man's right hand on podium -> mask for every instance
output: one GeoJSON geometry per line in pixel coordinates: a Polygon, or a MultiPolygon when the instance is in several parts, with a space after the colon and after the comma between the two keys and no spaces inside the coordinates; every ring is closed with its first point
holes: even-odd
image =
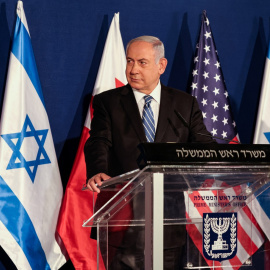
{"type": "Polygon", "coordinates": [[[99,190],[98,186],[101,186],[103,181],[110,179],[111,177],[104,173],[99,173],[91,177],[88,181],[86,187],[87,185],[87,188],[94,192],[100,193],[100,188],[99,190]]]}

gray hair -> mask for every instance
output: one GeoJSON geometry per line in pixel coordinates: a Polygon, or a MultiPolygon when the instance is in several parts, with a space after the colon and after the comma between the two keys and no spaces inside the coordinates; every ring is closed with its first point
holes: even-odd
{"type": "Polygon", "coordinates": [[[143,41],[152,44],[155,54],[155,61],[157,65],[160,59],[165,57],[165,51],[163,42],[158,38],[153,36],[148,36],[144,35],[146,36],[141,36],[131,40],[127,45],[126,48],[126,55],[128,50],[128,49],[131,44],[138,41],[143,41]]]}

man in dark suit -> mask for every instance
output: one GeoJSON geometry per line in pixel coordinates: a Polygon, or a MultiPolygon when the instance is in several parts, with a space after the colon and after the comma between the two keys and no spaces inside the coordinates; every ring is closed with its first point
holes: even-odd
{"type": "Polygon", "coordinates": [[[99,191],[95,184],[101,185],[101,181],[109,178],[138,168],[137,161],[139,154],[139,149],[136,147],[142,142],[147,141],[142,121],[142,114],[144,103],[143,95],[152,95],[154,99],[152,100],[151,105],[154,114],[156,131],[155,134],[154,142],[194,142],[207,143],[212,142],[211,137],[203,136],[197,134],[200,133],[210,135],[203,122],[202,114],[195,98],[184,92],[171,88],[165,86],[160,83],[160,75],[165,72],[167,61],[164,57],[164,47],[162,42],[154,37],[144,36],[133,40],[127,46],[127,56],[126,76],[128,81],[127,85],[119,88],[107,91],[95,96],[93,102],[94,116],[91,125],[91,135],[85,146],[85,157],[87,168],[88,188],[97,192],[99,191]],[[175,110],[179,112],[184,119],[188,123],[189,128],[177,117],[175,110]]]}
{"type": "Polygon", "coordinates": [[[143,36],[132,40],[127,44],[126,54],[127,62],[126,69],[127,85],[119,88],[107,91],[95,96],[93,103],[94,115],[91,125],[90,137],[85,145],[85,157],[87,168],[87,187],[91,190],[99,193],[102,182],[110,178],[138,168],[137,161],[140,153],[137,146],[141,143],[146,141],[163,142],[190,142],[211,143],[213,141],[203,122],[202,114],[195,98],[184,92],[165,86],[160,83],[160,77],[165,71],[167,65],[167,61],[164,54],[164,45],[158,38],[150,36],[143,36]],[[145,131],[145,124],[143,124],[145,100],[144,96],[151,96],[150,110],[153,134],[151,134],[152,138],[149,138],[149,131],[145,131]],[[176,114],[175,111],[179,112],[185,121],[181,121],[176,114]],[[207,135],[208,136],[199,135],[199,133],[207,135]]]}

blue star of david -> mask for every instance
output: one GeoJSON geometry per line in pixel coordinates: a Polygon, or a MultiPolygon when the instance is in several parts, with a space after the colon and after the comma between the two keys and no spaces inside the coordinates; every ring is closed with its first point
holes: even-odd
{"type": "Polygon", "coordinates": [[[264,134],[270,144],[270,132],[266,132],[268,133],[264,133],[264,134]]]}
{"type": "Polygon", "coordinates": [[[22,132],[2,135],[1,136],[6,142],[13,151],[11,158],[7,167],[7,170],[13,169],[24,168],[27,172],[32,182],[34,182],[37,171],[39,165],[47,164],[51,163],[49,158],[44,148],[44,144],[48,133],[48,129],[40,130],[36,130],[33,125],[28,115],[26,115],[26,118],[21,131],[22,132]],[[29,137],[34,137],[38,146],[38,151],[35,160],[27,161],[24,157],[20,150],[24,139],[29,137]]]}

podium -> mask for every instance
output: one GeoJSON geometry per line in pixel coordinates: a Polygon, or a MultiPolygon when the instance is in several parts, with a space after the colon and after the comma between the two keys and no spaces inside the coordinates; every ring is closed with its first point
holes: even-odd
{"type": "Polygon", "coordinates": [[[97,246],[97,269],[124,269],[120,265],[128,265],[133,269],[228,269],[246,267],[254,269],[253,257],[256,252],[266,253],[262,246],[266,238],[256,217],[259,211],[258,198],[262,198],[270,204],[270,151],[269,146],[261,145],[189,145],[173,144],[145,144],[141,145],[140,169],[110,179],[104,182],[96,202],[93,216],[83,223],[84,227],[92,227],[92,237],[96,232],[97,246]]]}

